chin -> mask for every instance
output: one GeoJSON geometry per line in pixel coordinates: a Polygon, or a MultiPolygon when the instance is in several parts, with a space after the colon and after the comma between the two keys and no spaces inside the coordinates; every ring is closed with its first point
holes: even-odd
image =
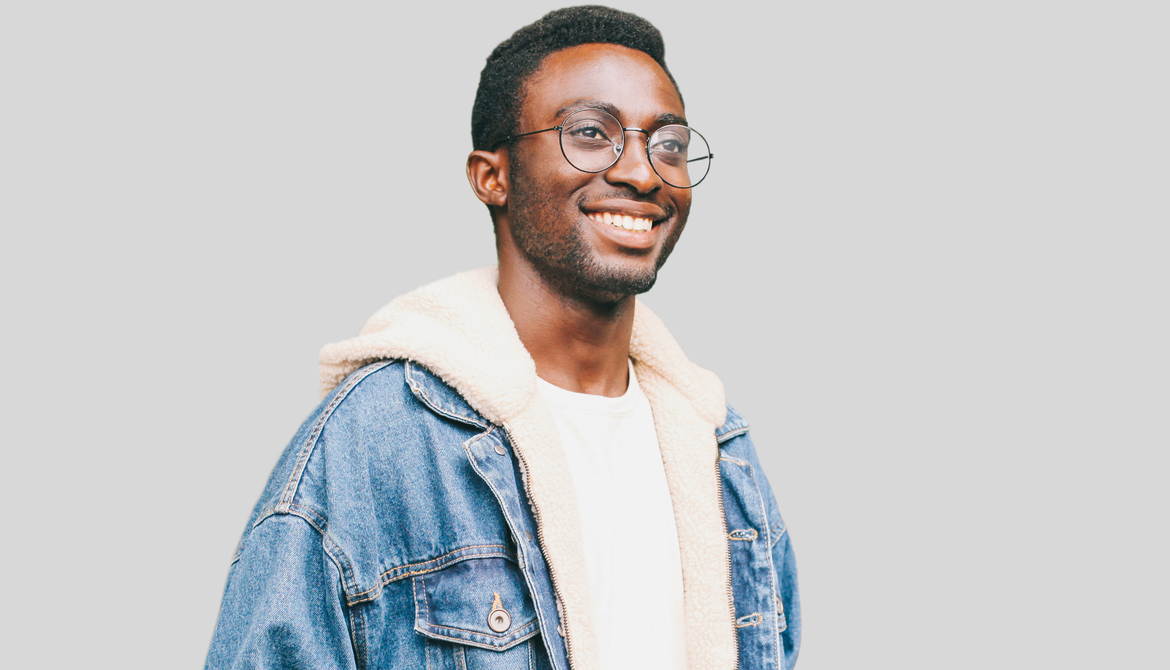
{"type": "Polygon", "coordinates": [[[592,267],[580,269],[576,272],[563,274],[556,282],[564,293],[598,303],[616,303],[628,297],[648,292],[657,281],[657,268],[632,270],[626,269],[592,267]]]}

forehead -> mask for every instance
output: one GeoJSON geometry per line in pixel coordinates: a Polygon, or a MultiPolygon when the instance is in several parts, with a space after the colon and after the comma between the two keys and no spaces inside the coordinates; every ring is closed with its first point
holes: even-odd
{"type": "Polygon", "coordinates": [[[531,76],[526,84],[521,116],[522,125],[556,122],[564,115],[566,107],[583,100],[608,103],[619,111],[619,120],[625,125],[638,126],[665,114],[684,116],[683,105],[673,85],[662,68],[648,55],[640,51],[613,44],[587,44],[564,49],[546,57],[538,71],[531,76]]]}

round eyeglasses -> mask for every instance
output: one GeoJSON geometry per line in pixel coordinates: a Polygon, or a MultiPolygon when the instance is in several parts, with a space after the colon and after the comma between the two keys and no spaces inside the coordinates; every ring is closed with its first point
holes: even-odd
{"type": "Polygon", "coordinates": [[[632,131],[647,134],[646,153],[654,172],[668,185],[678,188],[693,188],[707,176],[713,156],[704,137],[689,126],[673,124],[660,127],[652,133],[644,129],[622,126],[618,119],[607,112],[597,109],[583,109],[567,115],[560,125],[540,130],[512,135],[493,144],[491,150],[515,139],[556,130],[559,134],[561,150],[565,158],[574,168],[587,173],[598,173],[610,169],[620,158],[624,148],[626,132],[632,131]]]}

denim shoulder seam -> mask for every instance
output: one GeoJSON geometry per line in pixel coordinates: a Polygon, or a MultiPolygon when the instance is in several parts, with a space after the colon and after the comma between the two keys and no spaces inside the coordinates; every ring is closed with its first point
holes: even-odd
{"type": "Polygon", "coordinates": [[[306,439],[280,499],[274,510],[276,512],[289,512],[306,465],[316,445],[324,426],[332,414],[353,389],[365,378],[391,364],[394,360],[386,360],[365,367],[351,375],[336,393],[328,405],[322,412],[306,439]]]}
{"type": "Polygon", "coordinates": [[[240,559],[247,543],[247,537],[266,520],[278,516],[288,516],[300,518],[321,536],[322,550],[329,558],[337,570],[343,593],[347,594],[352,591],[353,573],[350,561],[342,549],[329,535],[327,518],[311,507],[294,503],[281,510],[279,506],[265,509],[250,527],[249,532],[241,542],[232,561],[233,564],[240,559]]]}
{"type": "Polygon", "coordinates": [[[268,508],[259,514],[251,526],[253,530],[265,520],[275,515],[291,515],[301,517],[323,535],[327,532],[328,522],[327,517],[311,507],[297,503],[290,503],[286,508],[279,505],[268,508]]]}

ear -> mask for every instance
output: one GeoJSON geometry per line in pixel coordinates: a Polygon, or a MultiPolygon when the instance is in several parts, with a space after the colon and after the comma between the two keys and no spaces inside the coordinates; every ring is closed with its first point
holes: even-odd
{"type": "Polygon", "coordinates": [[[508,162],[506,150],[498,150],[494,152],[477,150],[470,153],[467,162],[467,176],[470,184],[477,197],[485,204],[491,206],[503,207],[507,204],[508,182],[508,162]]]}

